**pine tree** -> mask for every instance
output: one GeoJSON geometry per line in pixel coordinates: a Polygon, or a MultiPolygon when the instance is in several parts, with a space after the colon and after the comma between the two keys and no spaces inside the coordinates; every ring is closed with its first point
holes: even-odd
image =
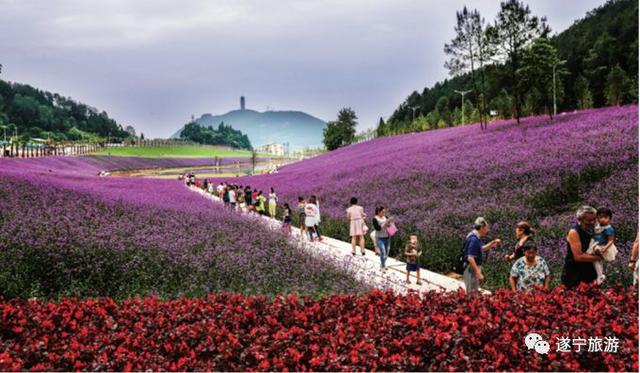
{"type": "Polygon", "coordinates": [[[576,97],[576,104],[578,108],[583,109],[591,108],[593,104],[593,100],[587,79],[580,73],[575,80],[574,86],[574,90],[576,97]]]}
{"type": "Polygon", "coordinates": [[[517,123],[520,124],[522,98],[520,81],[518,71],[521,66],[521,60],[526,49],[536,38],[547,36],[550,30],[546,23],[546,17],[539,18],[531,15],[531,11],[528,5],[526,5],[518,0],[508,0],[501,3],[501,9],[498,14],[497,19],[494,26],[490,28],[488,32],[493,42],[497,47],[503,59],[507,62],[510,67],[511,73],[510,77],[513,100],[515,107],[515,115],[517,123]]]}
{"type": "Polygon", "coordinates": [[[611,70],[607,76],[606,85],[606,93],[607,103],[610,105],[616,105],[618,106],[623,103],[624,96],[628,90],[628,78],[626,74],[622,68],[618,64],[611,69],[611,70]]]}

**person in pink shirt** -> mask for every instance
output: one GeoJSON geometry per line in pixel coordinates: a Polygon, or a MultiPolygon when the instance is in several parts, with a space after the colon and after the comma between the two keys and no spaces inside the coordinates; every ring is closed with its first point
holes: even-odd
{"type": "Polygon", "coordinates": [[[358,200],[353,196],[350,201],[350,207],[346,210],[347,218],[350,222],[350,232],[352,247],[352,255],[356,256],[356,242],[359,240],[361,254],[365,256],[365,242],[364,235],[366,234],[367,228],[365,223],[366,215],[362,206],[358,205],[358,200]]]}

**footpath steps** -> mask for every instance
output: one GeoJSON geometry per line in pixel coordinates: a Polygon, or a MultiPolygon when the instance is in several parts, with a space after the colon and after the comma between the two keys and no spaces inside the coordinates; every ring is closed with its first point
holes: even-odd
{"type": "MultiPolygon", "coordinates": [[[[324,236],[322,241],[309,242],[307,238],[302,236],[299,228],[292,227],[292,240],[313,255],[328,257],[336,264],[344,267],[358,279],[370,285],[380,289],[390,289],[398,293],[405,294],[411,291],[420,293],[431,291],[456,291],[464,286],[463,282],[423,268],[420,271],[422,285],[416,285],[416,274],[412,272],[410,278],[411,284],[406,284],[406,263],[389,257],[386,263],[388,269],[385,273],[380,270],[380,260],[374,251],[367,249],[363,257],[358,246],[356,256],[351,255],[351,243],[324,236]]],[[[215,203],[223,203],[219,198],[197,187],[192,186],[188,188],[215,203]]],[[[281,222],[262,215],[263,222],[275,231],[281,229],[281,222]]]]}

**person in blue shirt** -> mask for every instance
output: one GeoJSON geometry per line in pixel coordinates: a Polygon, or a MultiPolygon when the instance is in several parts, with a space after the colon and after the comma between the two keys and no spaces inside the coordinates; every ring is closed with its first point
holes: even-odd
{"type": "Polygon", "coordinates": [[[467,261],[466,267],[463,273],[463,278],[467,294],[471,294],[479,289],[479,285],[484,282],[484,277],[482,273],[481,268],[483,261],[483,253],[500,245],[502,240],[496,239],[485,245],[481,239],[489,233],[489,223],[482,217],[478,217],[474,223],[474,230],[467,235],[464,246],[464,256],[467,261]]]}

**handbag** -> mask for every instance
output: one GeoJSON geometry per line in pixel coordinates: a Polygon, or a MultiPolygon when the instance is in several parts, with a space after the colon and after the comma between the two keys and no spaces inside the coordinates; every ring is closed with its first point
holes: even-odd
{"type": "Polygon", "coordinates": [[[363,222],[362,230],[364,235],[366,235],[366,233],[367,233],[369,229],[367,225],[363,222]]]}
{"type": "Polygon", "coordinates": [[[386,231],[389,237],[391,237],[395,235],[398,231],[398,229],[394,223],[392,222],[386,225],[386,231]]]}

